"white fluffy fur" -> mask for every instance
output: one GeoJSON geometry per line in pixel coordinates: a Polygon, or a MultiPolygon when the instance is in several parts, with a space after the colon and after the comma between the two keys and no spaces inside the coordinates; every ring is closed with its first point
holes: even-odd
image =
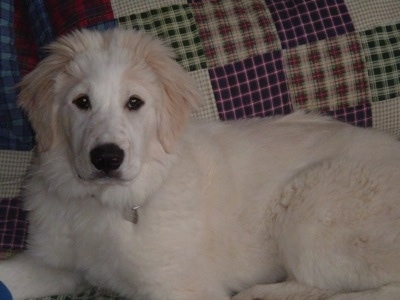
{"type": "Polygon", "coordinates": [[[4,281],[17,299],[57,293],[78,292],[84,282],[113,290],[131,299],[249,299],[398,299],[400,294],[400,144],[384,134],[347,125],[319,116],[297,113],[281,118],[228,122],[186,122],[191,108],[197,105],[200,99],[187,74],[174,62],[168,49],[159,42],[138,32],[117,30],[102,33],[83,30],[62,38],[50,47],[51,54],[21,83],[20,105],[26,110],[37,133],[38,153],[27,184],[25,201],[30,220],[29,250],[0,264],[0,280],[4,281]],[[89,153],[96,145],[113,142],[124,150],[125,158],[115,177],[103,178],[90,162],[89,153]],[[79,110],[72,101],[83,93],[89,96],[92,107],[86,111],[79,110]],[[146,101],[139,111],[129,111],[125,105],[132,94],[146,101]],[[133,224],[124,217],[131,207],[139,205],[139,223],[133,224]]]}

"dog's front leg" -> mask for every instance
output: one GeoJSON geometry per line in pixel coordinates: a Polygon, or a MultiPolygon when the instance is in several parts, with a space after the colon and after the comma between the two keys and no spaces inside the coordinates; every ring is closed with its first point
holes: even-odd
{"type": "Polygon", "coordinates": [[[26,253],[21,253],[7,260],[0,261],[0,281],[2,281],[10,291],[14,300],[18,300],[53,295],[63,293],[76,293],[82,286],[83,281],[81,276],[74,272],[61,270],[49,267],[37,261],[31,256],[26,253]]]}

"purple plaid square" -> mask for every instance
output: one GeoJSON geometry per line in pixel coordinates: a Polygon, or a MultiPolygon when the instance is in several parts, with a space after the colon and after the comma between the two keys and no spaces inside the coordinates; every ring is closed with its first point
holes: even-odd
{"type": "Polygon", "coordinates": [[[212,86],[220,117],[223,120],[238,119],[248,117],[260,117],[273,115],[290,113],[292,110],[289,99],[286,81],[283,69],[282,54],[279,50],[275,52],[259,55],[209,70],[212,86]]]}
{"type": "Polygon", "coordinates": [[[26,212],[21,209],[21,200],[17,198],[5,198],[0,200],[0,250],[20,250],[24,248],[27,235],[28,223],[26,216],[26,212]]]}
{"type": "Polygon", "coordinates": [[[334,110],[328,110],[322,111],[323,114],[331,116],[336,119],[347,123],[361,127],[372,127],[372,112],[370,103],[366,102],[357,106],[346,107],[334,110]]]}
{"type": "Polygon", "coordinates": [[[282,48],[286,49],[340,35],[355,31],[348,9],[343,0],[314,1],[304,0],[293,1],[281,0],[266,0],[267,5],[270,10],[278,32],[282,44],[282,48]]]}

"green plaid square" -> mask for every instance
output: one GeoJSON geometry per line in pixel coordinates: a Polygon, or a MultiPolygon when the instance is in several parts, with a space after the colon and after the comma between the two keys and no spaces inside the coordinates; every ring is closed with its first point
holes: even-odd
{"type": "Polygon", "coordinates": [[[389,100],[374,102],[372,103],[372,107],[373,127],[377,129],[394,135],[400,139],[400,98],[394,98],[389,100]]]}
{"type": "Polygon", "coordinates": [[[11,198],[20,196],[20,191],[32,158],[32,151],[22,151],[4,150],[0,150],[0,198],[11,198]]]}
{"type": "Polygon", "coordinates": [[[199,120],[219,120],[219,116],[214,95],[211,84],[211,79],[210,79],[208,70],[200,70],[189,73],[194,79],[201,94],[203,98],[203,102],[197,110],[192,113],[191,118],[199,120]]]}
{"type": "Polygon", "coordinates": [[[347,0],[346,3],[352,19],[352,21],[357,31],[361,31],[376,27],[385,24],[395,23],[399,20],[400,12],[400,0],[361,0],[347,0]]]}
{"type": "Polygon", "coordinates": [[[294,109],[309,109],[314,110],[318,109],[331,110],[350,106],[354,106],[365,101],[370,98],[370,93],[367,79],[367,75],[364,58],[361,53],[362,47],[358,35],[353,33],[314,43],[304,45],[284,51],[284,62],[287,73],[288,85],[294,109]]]}
{"type": "Polygon", "coordinates": [[[371,30],[367,30],[361,33],[362,43],[364,48],[366,63],[367,61],[368,74],[370,78],[370,83],[373,101],[381,101],[394,98],[400,96],[400,23],[398,24],[379,27],[371,30]]]}
{"type": "Polygon", "coordinates": [[[123,17],[129,15],[143,12],[148,11],[154,9],[158,9],[165,6],[180,4],[187,4],[187,0],[134,0],[136,1],[128,0],[111,0],[111,4],[114,14],[115,18],[123,17]]]}
{"type": "Polygon", "coordinates": [[[188,5],[171,5],[127,16],[118,18],[119,27],[142,29],[167,41],[177,54],[177,60],[187,71],[193,71],[207,68],[207,66],[202,43],[200,39],[197,27],[192,10],[188,5]]]}

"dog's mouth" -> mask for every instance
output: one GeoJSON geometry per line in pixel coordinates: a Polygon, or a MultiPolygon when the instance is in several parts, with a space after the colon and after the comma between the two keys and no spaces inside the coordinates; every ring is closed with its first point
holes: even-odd
{"type": "Polygon", "coordinates": [[[118,181],[122,180],[122,176],[120,171],[116,171],[108,172],[98,171],[100,172],[95,172],[93,176],[91,177],[95,180],[118,180],[118,181]]]}
{"type": "Polygon", "coordinates": [[[122,182],[129,181],[126,179],[122,176],[122,172],[118,171],[107,172],[101,171],[96,171],[87,176],[82,176],[81,174],[77,173],[78,178],[81,180],[88,182],[109,183],[122,182]]]}

